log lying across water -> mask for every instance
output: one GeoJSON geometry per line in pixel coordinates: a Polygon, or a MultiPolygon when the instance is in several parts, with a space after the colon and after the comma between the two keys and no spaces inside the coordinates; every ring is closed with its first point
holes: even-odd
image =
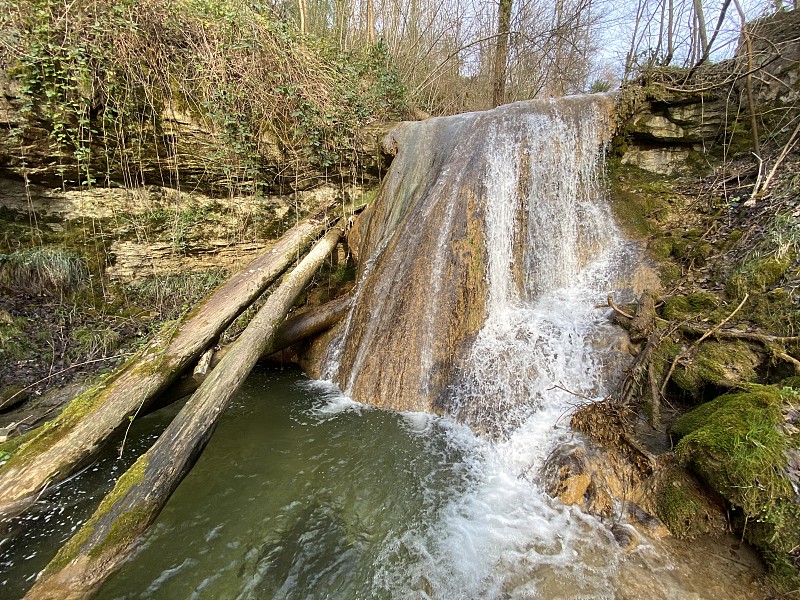
{"type": "MultiPolygon", "coordinates": [[[[277,353],[313,336],[320,334],[331,327],[344,317],[352,305],[353,295],[345,295],[330,301],[320,306],[309,309],[282,322],[277,331],[273,342],[262,359],[266,359],[272,356],[281,356],[277,353]]],[[[165,406],[195,392],[206,378],[210,371],[216,367],[229,350],[230,346],[226,346],[213,353],[202,372],[197,372],[176,382],[151,406],[151,410],[165,406]]]]}
{"type": "Polygon", "coordinates": [[[219,363],[151,448],[122,476],[91,518],[58,553],[26,596],[27,600],[41,599],[64,600],[87,598],[94,594],[103,582],[130,554],[139,538],[154,520],[178,484],[189,471],[208,441],[231,398],[261,356],[269,351],[282,321],[296,298],[337,243],[342,233],[340,229],[333,229],[320,241],[270,296],[265,304],[219,363]]]}
{"type": "Polygon", "coordinates": [[[209,348],[224,329],[283,273],[298,257],[334,220],[336,203],[330,203],[312,217],[292,228],[269,250],[257,258],[213,293],[178,326],[162,330],[155,340],[129,360],[107,379],[75,398],[59,416],[42,428],[42,432],[21,448],[0,470],[0,518],[12,516],[23,511],[49,486],[68,477],[91,459],[111,435],[127,425],[129,417],[139,414],[209,348]]]}

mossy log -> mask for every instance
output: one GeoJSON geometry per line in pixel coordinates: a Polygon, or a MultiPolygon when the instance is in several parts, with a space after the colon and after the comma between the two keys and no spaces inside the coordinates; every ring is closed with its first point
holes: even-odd
{"type": "Polygon", "coordinates": [[[337,228],[327,233],[272,294],[239,338],[151,448],[123,475],[92,517],[56,555],[27,595],[25,599],[80,599],[92,596],[109,575],[131,554],[136,542],[154,520],[182,479],[189,471],[206,445],[231,398],[261,356],[268,352],[276,338],[276,333],[292,304],[341,237],[342,231],[337,228]]]}
{"type": "Polygon", "coordinates": [[[292,228],[269,250],[257,258],[209,296],[179,325],[166,328],[149,344],[107,379],[75,398],[57,418],[45,425],[40,433],[20,448],[11,459],[0,468],[0,518],[14,515],[23,511],[49,486],[64,479],[91,460],[107,439],[128,423],[129,418],[143,413],[151,401],[157,397],[208,349],[224,329],[295,261],[300,253],[331,224],[336,203],[330,203],[316,214],[292,228]]]}
{"type": "MultiPolygon", "coordinates": [[[[268,349],[268,354],[260,358],[266,359],[281,351],[323,332],[331,327],[346,315],[352,304],[354,298],[350,295],[346,295],[330,301],[320,306],[312,308],[292,317],[281,323],[275,334],[275,339],[268,349]]],[[[213,353],[205,368],[173,384],[155,404],[161,407],[195,392],[206,378],[209,372],[216,367],[227,353],[231,346],[226,346],[213,353]]]]}

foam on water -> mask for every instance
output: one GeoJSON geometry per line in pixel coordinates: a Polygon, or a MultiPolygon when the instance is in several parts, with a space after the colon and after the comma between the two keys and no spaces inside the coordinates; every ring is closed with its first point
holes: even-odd
{"type": "MultiPolygon", "coordinates": [[[[554,103],[537,113],[499,115],[477,149],[485,158],[485,231],[488,291],[487,318],[447,395],[448,414],[487,436],[453,425],[451,442],[466,450],[463,468],[469,472],[464,488],[454,492],[445,507],[385,544],[373,585],[393,597],[473,598],[530,597],[543,593],[549,598],[611,597],[617,560],[608,530],[593,518],[549,498],[536,481],[550,450],[570,439],[569,414],[576,403],[601,397],[607,392],[602,369],[609,352],[592,344],[599,329],[609,328],[608,311],[595,306],[611,289],[619,258],[629,254],[610,215],[598,174],[609,129],[607,112],[589,102],[564,116],[554,103]]],[[[434,273],[448,248],[431,258],[434,273]]],[[[410,421],[422,425],[429,422],[415,416],[410,421]]]]}

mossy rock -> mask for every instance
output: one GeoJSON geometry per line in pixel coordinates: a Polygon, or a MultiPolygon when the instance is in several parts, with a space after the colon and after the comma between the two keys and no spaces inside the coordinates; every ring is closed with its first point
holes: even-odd
{"type": "Polygon", "coordinates": [[[724,522],[720,510],[713,505],[708,496],[691,476],[679,468],[669,468],[659,481],[656,492],[656,511],[657,515],[675,537],[682,539],[688,539],[724,529],[724,522]]]}
{"type": "Polygon", "coordinates": [[[751,386],[748,391],[724,395],[700,406],[679,419],[671,430],[680,440],[675,450],[678,459],[698,474],[710,487],[729,501],[732,506],[742,511],[743,519],[742,528],[747,539],[762,550],[767,558],[777,567],[793,560],[790,554],[800,546],[800,496],[795,490],[789,477],[789,452],[796,452],[800,446],[800,435],[787,428],[783,412],[798,399],[794,389],[774,386],[751,386]]]}
{"type": "Polygon", "coordinates": [[[662,237],[660,238],[656,238],[650,241],[648,245],[648,250],[653,258],[660,260],[666,260],[672,255],[674,246],[674,240],[670,237],[662,237]]]}
{"type": "Polygon", "coordinates": [[[760,357],[750,345],[740,341],[733,342],[704,342],[692,357],[678,366],[671,379],[681,390],[694,397],[701,397],[705,388],[711,386],[730,388],[740,384],[752,381],[756,378],[756,369],[761,363],[760,357]]]}
{"type": "Polygon", "coordinates": [[[659,267],[659,274],[661,281],[664,286],[669,286],[677,280],[681,275],[681,268],[674,264],[664,262],[659,267]]]}
{"type": "Polygon", "coordinates": [[[767,291],[783,279],[794,262],[794,258],[790,253],[780,257],[771,256],[749,261],[744,264],[731,276],[726,284],[725,290],[727,295],[732,298],[741,299],[746,294],[763,293],[767,291]]]}
{"type": "Polygon", "coordinates": [[[719,306],[720,300],[715,294],[705,291],[690,294],[670,297],[665,299],[662,314],[665,319],[683,321],[715,309],[719,306]]]}
{"type": "Polygon", "coordinates": [[[657,232],[659,225],[669,219],[676,209],[674,202],[676,194],[672,187],[672,182],[668,177],[654,174],[634,166],[621,164],[617,161],[611,161],[609,165],[609,179],[611,183],[611,205],[617,221],[630,235],[642,238],[657,232]]]}
{"type": "Polygon", "coordinates": [[[763,330],[773,332],[779,335],[796,335],[800,327],[800,308],[794,300],[789,292],[783,288],[776,288],[764,293],[753,293],[749,298],[742,312],[744,317],[749,321],[763,330]]]}

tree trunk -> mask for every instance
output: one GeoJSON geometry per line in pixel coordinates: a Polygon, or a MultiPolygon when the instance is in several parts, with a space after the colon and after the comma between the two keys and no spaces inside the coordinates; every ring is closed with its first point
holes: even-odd
{"type": "MultiPolygon", "coordinates": [[[[346,315],[352,305],[353,297],[348,294],[320,306],[310,309],[283,322],[276,332],[274,340],[268,350],[269,354],[261,357],[262,359],[277,355],[281,351],[315,335],[322,333],[331,327],[346,315]]],[[[197,390],[212,369],[216,368],[231,347],[226,346],[213,354],[206,368],[200,372],[196,372],[172,385],[154,404],[150,409],[160,408],[191,394],[197,390]]]]}
{"type": "Polygon", "coordinates": [[[697,21],[698,35],[700,42],[699,55],[702,56],[708,52],[709,44],[708,46],[707,32],[702,0],[693,0],[694,9],[697,21]]]}
{"type": "Polygon", "coordinates": [[[509,36],[512,6],[512,0],[499,0],[498,13],[498,33],[494,65],[493,87],[492,106],[496,107],[504,103],[505,99],[506,75],[506,65],[508,57],[509,36]]]}
{"type": "Polygon", "coordinates": [[[307,4],[306,0],[298,0],[299,20],[299,28],[301,36],[307,34],[307,4]]]}
{"type": "Polygon", "coordinates": [[[366,0],[366,17],[367,39],[367,43],[370,45],[375,45],[377,37],[376,34],[373,0],[366,0]]]}
{"type": "Polygon", "coordinates": [[[271,346],[281,322],[297,297],[338,242],[343,232],[337,228],[330,231],[286,278],[270,297],[228,352],[151,448],[122,476],[91,518],[61,549],[26,596],[29,600],[40,599],[66,600],[87,598],[93,595],[107,578],[131,553],[138,539],[155,519],[184,476],[188,473],[207,443],[230,400],[257,361],[271,346]]]}
{"type": "Polygon", "coordinates": [[[74,399],[57,418],[43,428],[42,432],[23,446],[0,470],[0,518],[23,512],[48,486],[64,479],[89,461],[107,439],[142,411],[209,347],[224,329],[283,272],[296,260],[298,253],[307,247],[334,219],[327,213],[336,205],[332,202],[319,213],[294,227],[269,250],[253,261],[212,294],[180,326],[163,329],[150,344],[125,363],[116,373],[74,399]]]}

